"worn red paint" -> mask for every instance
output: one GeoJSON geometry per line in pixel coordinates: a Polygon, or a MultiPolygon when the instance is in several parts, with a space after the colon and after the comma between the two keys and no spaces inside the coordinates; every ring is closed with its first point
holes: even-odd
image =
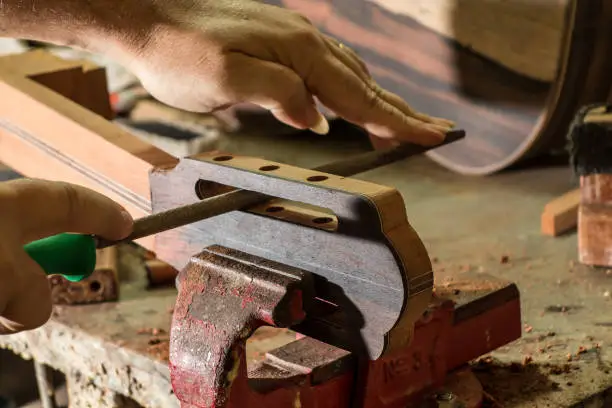
{"type": "Polygon", "coordinates": [[[236,377],[246,365],[244,357],[247,338],[261,325],[267,324],[285,327],[298,323],[305,314],[301,309],[302,301],[302,286],[309,286],[301,274],[280,273],[269,267],[263,268],[254,267],[257,263],[239,259],[248,255],[233,250],[214,246],[206,249],[193,260],[179,275],[178,309],[175,313],[171,330],[170,353],[170,368],[173,388],[182,405],[201,408],[218,408],[226,405],[236,377]],[[202,283],[211,281],[211,286],[202,283]]]}
{"type": "MultiPolygon", "coordinates": [[[[457,318],[457,303],[438,297],[433,299],[428,312],[416,325],[414,339],[406,349],[367,364],[363,381],[358,384],[354,382],[355,372],[350,370],[342,372],[319,385],[313,383],[313,369],[301,368],[304,378],[297,384],[287,381],[286,385],[266,393],[259,393],[249,386],[244,355],[240,357],[242,362],[238,375],[232,386],[227,404],[222,406],[229,408],[256,407],[345,408],[405,408],[408,404],[420,401],[443,385],[450,372],[460,368],[470,361],[520,337],[521,333],[520,303],[518,298],[511,298],[488,309],[481,310],[467,318],[457,318]],[[351,399],[360,390],[364,390],[357,405],[351,405],[351,399]]],[[[465,408],[479,408],[482,400],[473,396],[481,390],[468,389],[470,404],[465,408]]],[[[176,379],[188,383],[194,379],[187,376],[176,379]]],[[[306,337],[298,334],[296,342],[306,337]]],[[[194,386],[193,392],[198,392],[194,386]]]]}

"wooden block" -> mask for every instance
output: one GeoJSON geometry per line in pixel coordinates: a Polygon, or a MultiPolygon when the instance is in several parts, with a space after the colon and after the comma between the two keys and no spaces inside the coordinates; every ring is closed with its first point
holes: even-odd
{"type": "Polygon", "coordinates": [[[581,263],[591,265],[612,267],[612,174],[592,174],[581,177],[582,200],[578,215],[578,258],[581,263]]]}
{"type": "Polygon", "coordinates": [[[151,259],[145,261],[145,267],[148,281],[151,286],[160,286],[173,284],[178,273],[176,269],[170,265],[164,262],[157,259],[151,259]]]}
{"type": "Polygon", "coordinates": [[[587,105],[576,114],[568,135],[572,166],[576,175],[580,177],[580,204],[578,214],[578,260],[584,264],[599,266],[612,267],[612,106],[606,103],[600,103],[595,105],[587,105]]]}
{"type": "Polygon", "coordinates": [[[576,228],[578,221],[578,209],[580,204],[581,194],[580,189],[575,189],[553,200],[546,205],[541,216],[541,230],[542,234],[552,236],[557,236],[576,228]]]}

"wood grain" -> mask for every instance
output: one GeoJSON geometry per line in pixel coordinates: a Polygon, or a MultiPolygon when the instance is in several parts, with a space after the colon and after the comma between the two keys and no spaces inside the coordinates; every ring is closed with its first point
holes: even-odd
{"type": "Polygon", "coordinates": [[[395,14],[409,17],[431,30],[464,46],[512,71],[530,78],[547,82],[554,81],[556,74],[568,4],[569,0],[541,0],[537,1],[513,0],[488,0],[414,0],[408,1],[386,0],[367,0],[395,14]]]}
{"type": "Polygon", "coordinates": [[[348,350],[364,351],[358,342],[368,338],[367,351],[374,358],[382,353],[400,349],[410,341],[414,324],[421,316],[431,298],[433,282],[432,266],[422,241],[407,220],[403,198],[394,188],[269,161],[264,159],[216,153],[207,153],[183,160],[174,168],[152,173],[151,180],[153,206],[155,213],[199,201],[194,188],[200,179],[212,184],[227,185],[278,197],[274,202],[255,206],[246,211],[235,211],[157,234],[157,255],[178,270],[182,270],[194,254],[211,245],[222,245],[292,267],[306,270],[318,276],[317,296],[339,306],[341,313],[331,316],[339,322],[324,327],[300,325],[300,332],[307,334],[315,328],[319,336],[328,335],[330,341],[343,341],[348,350]],[[337,229],[326,228],[327,223],[335,225],[337,229]],[[292,208],[288,214],[284,209],[288,206],[292,208]]]}
{"type": "MultiPolygon", "coordinates": [[[[93,83],[80,62],[67,62],[45,53],[36,52],[32,54],[27,53],[12,57],[8,60],[0,59],[0,117],[0,160],[24,176],[75,183],[91,188],[108,196],[121,204],[136,218],[151,214],[149,172],[152,168],[177,161],[174,157],[128,133],[90,109],[100,108],[103,114],[107,111],[103,103],[110,104],[109,99],[91,91],[97,88],[105,88],[98,77],[93,83]],[[84,85],[91,85],[91,90],[79,96],[78,90],[84,85]],[[44,85],[36,81],[42,77],[44,85]]],[[[149,249],[153,248],[153,237],[147,237],[137,242],[149,249]]]]}
{"type": "MultiPolygon", "coordinates": [[[[568,0],[558,53],[554,81],[539,81],[518,73],[424,26],[414,19],[391,8],[387,1],[384,6],[363,0],[266,0],[271,3],[301,12],[324,32],[335,37],[352,48],[362,57],[381,86],[398,94],[420,111],[454,120],[470,136],[463,141],[428,154],[433,160],[456,172],[474,175],[490,174],[509,167],[522,160],[563,146],[565,132],[574,113],[580,105],[606,98],[610,90],[612,66],[612,0],[568,0]]],[[[470,23],[464,7],[456,7],[451,18],[458,24],[455,29],[470,23]]],[[[524,8],[539,9],[541,14],[548,12],[558,13],[558,5],[550,10],[524,1],[524,8]]],[[[517,32],[525,29],[519,18],[513,27],[517,32]]],[[[491,33],[483,30],[480,34],[484,37],[491,33]]],[[[482,8],[487,9],[486,2],[480,2],[482,8]]],[[[534,65],[547,63],[535,60],[534,65]]]]}

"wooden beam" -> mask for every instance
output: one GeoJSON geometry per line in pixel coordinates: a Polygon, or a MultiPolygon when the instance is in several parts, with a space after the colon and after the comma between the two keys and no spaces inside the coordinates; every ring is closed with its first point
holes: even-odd
{"type": "MultiPolygon", "coordinates": [[[[99,95],[107,95],[106,83],[102,84],[99,76],[93,81],[89,81],[91,68],[81,62],[68,62],[46,53],[37,52],[12,56],[7,60],[0,58],[0,121],[0,161],[27,177],[70,182],[88,187],[118,201],[135,217],[141,217],[151,213],[149,173],[154,167],[174,165],[177,159],[120,128],[92,109],[106,111],[105,104],[99,95]]],[[[145,247],[153,250],[153,236],[137,241],[145,247]]],[[[111,103],[106,96],[106,105],[111,103]]]]}
{"type": "Polygon", "coordinates": [[[552,200],[546,205],[541,216],[541,230],[542,234],[552,236],[557,236],[576,228],[578,219],[578,210],[581,198],[581,190],[578,188],[552,200]]]}

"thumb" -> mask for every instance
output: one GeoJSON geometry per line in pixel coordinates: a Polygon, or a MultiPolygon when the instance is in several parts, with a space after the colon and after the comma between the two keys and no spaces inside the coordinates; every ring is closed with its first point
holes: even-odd
{"type": "Polygon", "coordinates": [[[40,327],[50,318],[52,310],[52,303],[50,285],[47,277],[39,266],[20,248],[16,248],[12,251],[13,261],[11,265],[18,265],[19,270],[7,271],[0,271],[0,275],[11,282],[4,282],[3,286],[7,289],[6,293],[0,295],[2,301],[0,305],[0,335],[15,333],[40,327]]]}
{"type": "Polygon", "coordinates": [[[240,54],[235,54],[230,57],[228,77],[242,82],[231,84],[232,99],[239,101],[246,101],[260,106],[268,110],[280,121],[290,126],[300,129],[311,129],[314,133],[325,134],[329,131],[329,126],[324,116],[317,110],[315,102],[302,79],[292,70],[280,64],[254,58],[240,54]]]}
{"type": "Polygon", "coordinates": [[[0,202],[8,214],[15,215],[10,221],[22,244],[48,236],[66,232],[93,234],[109,239],[122,239],[129,235],[133,227],[133,220],[129,213],[114,201],[94,191],[84,187],[68,183],[29,179],[19,179],[0,184],[0,202]]]}

